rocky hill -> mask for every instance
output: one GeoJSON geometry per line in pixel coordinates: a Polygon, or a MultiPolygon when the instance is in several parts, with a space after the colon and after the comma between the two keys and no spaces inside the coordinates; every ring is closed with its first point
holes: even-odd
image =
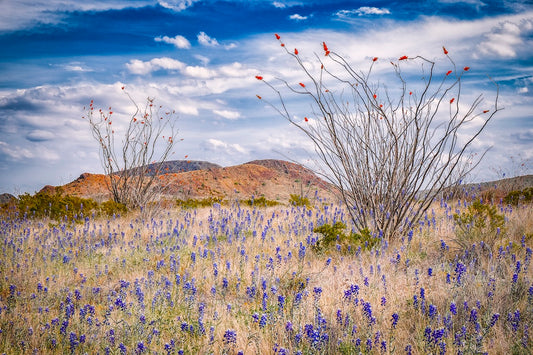
{"type": "MultiPolygon", "coordinates": [[[[279,160],[256,160],[244,164],[227,167],[221,167],[215,164],[204,162],[188,161],[173,161],[165,163],[161,170],[165,172],[158,177],[161,184],[165,198],[180,199],[200,199],[210,197],[225,199],[246,199],[264,196],[266,199],[287,202],[291,194],[303,194],[313,198],[316,190],[321,197],[331,197],[330,185],[318,177],[311,171],[297,164],[279,160]]],[[[98,201],[106,200],[111,197],[106,187],[109,180],[105,175],[84,173],[77,179],[61,187],[45,186],[42,190],[52,192],[60,188],[63,193],[86,198],[92,198],[98,201]]]]}

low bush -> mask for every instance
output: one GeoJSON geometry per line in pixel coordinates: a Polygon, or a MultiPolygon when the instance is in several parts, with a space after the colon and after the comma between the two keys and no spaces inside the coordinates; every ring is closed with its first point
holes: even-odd
{"type": "Polygon", "coordinates": [[[342,222],[338,221],[332,225],[330,224],[324,224],[312,230],[316,233],[322,234],[323,237],[317,240],[313,247],[316,252],[322,252],[330,250],[334,247],[338,250],[347,253],[354,252],[360,248],[363,250],[370,250],[379,243],[379,238],[374,237],[369,230],[365,228],[357,233],[352,231],[349,234],[345,233],[346,225],[342,222]]]}
{"type": "Polygon", "coordinates": [[[481,242],[491,250],[489,251],[494,251],[495,244],[505,232],[505,217],[499,213],[496,207],[488,204],[484,204],[479,201],[475,201],[468,206],[467,210],[459,214],[457,213],[453,215],[456,226],[455,232],[456,236],[455,241],[462,250],[468,250],[474,244],[478,244],[481,242]]]}
{"type": "Polygon", "coordinates": [[[289,203],[290,205],[304,207],[302,206],[309,207],[310,207],[311,204],[308,198],[300,195],[292,194],[290,196],[289,203]]]}
{"type": "Polygon", "coordinates": [[[264,196],[262,196],[258,198],[253,198],[246,200],[243,201],[243,203],[249,206],[262,207],[270,207],[274,206],[279,205],[279,202],[271,200],[267,200],[264,196]]]}
{"type": "Polygon", "coordinates": [[[188,200],[177,199],[176,203],[178,207],[182,208],[183,209],[192,209],[212,206],[216,203],[220,204],[223,202],[222,199],[214,197],[208,197],[210,198],[198,199],[186,199],[188,200]]]}
{"type": "Polygon", "coordinates": [[[32,195],[26,193],[11,201],[1,207],[3,214],[9,214],[14,213],[20,216],[24,216],[28,218],[48,218],[55,221],[74,221],[79,222],[83,221],[85,217],[93,215],[100,215],[109,216],[123,214],[127,213],[128,211],[125,205],[110,200],[99,204],[95,200],[69,195],[64,195],[61,189],[56,189],[54,192],[42,191],[32,195]]]}
{"type": "Polygon", "coordinates": [[[532,201],[533,197],[533,187],[529,187],[522,190],[515,190],[510,192],[505,196],[503,201],[507,204],[516,205],[520,202],[525,203],[529,203],[532,201]]]}

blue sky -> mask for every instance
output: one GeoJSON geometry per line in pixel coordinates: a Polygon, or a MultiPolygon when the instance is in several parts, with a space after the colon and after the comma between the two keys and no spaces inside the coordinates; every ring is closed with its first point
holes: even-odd
{"type": "MultiPolygon", "coordinates": [[[[181,138],[171,159],[204,160],[226,166],[263,158],[290,159],[312,166],[313,146],[300,132],[254,96],[268,96],[270,91],[253,77],[259,74],[267,78],[282,77],[291,82],[298,82],[298,73],[273,36],[278,32],[289,47],[298,47],[303,59],[312,63],[324,40],[332,50],[344,55],[354,67],[368,68],[369,58],[377,56],[385,62],[403,55],[423,55],[432,60],[442,55],[442,45],[446,46],[457,64],[472,67],[464,95],[468,98],[486,90],[489,99],[493,89],[485,76],[489,75],[500,85],[500,104],[505,109],[498,113],[473,148],[478,154],[491,146],[474,180],[494,179],[500,174],[530,173],[533,155],[533,8],[528,1],[443,0],[439,1],[303,1],[125,0],[78,1],[60,0],[21,1],[0,1],[0,188],[0,192],[20,193],[37,191],[46,184],[57,185],[69,182],[84,172],[102,173],[97,146],[85,121],[83,107],[93,99],[98,107],[113,107],[118,127],[129,119],[132,108],[121,89],[123,85],[139,103],[148,96],[155,97],[158,103],[176,110],[179,117],[176,123],[181,138]]],[[[309,106],[295,98],[287,97],[297,116],[309,106]]]]}

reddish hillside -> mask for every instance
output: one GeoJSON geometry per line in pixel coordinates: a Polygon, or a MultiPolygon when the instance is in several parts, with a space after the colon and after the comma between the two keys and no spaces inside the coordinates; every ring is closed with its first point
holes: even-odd
{"type": "MultiPolygon", "coordinates": [[[[308,194],[311,198],[317,190],[320,196],[331,197],[328,191],[329,185],[318,177],[311,171],[297,164],[278,160],[260,160],[229,167],[213,167],[205,169],[185,172],[164,174],[159,176],[159,180],[164,188],[164,194],[166,198],[175,198],[186,199],[191,198],[200,199],[208,197],[215,197],[225,199],[246,199],[263,196],[268,199],[286,202],[292,194],[308,194]]],[[[104,175],[84,173],[78,179],[60,187],[64,193],[94,199],[101,201],[111,198],[105,184],[110,180],[104,175]]],[[[51,191],[55,187],[47,186],[43,189],[51,191]]]]}

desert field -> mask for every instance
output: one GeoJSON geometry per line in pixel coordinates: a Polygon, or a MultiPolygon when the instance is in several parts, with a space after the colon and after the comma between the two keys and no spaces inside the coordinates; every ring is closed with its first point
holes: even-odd
{"type": "Polygon", "coordinates": [[[5,215],[1,220],[2,252],[0,266],[0,352],[8,354],[29,353],[50,354],[153,354],[239,354],[355,354],[504,353],[525,354],[533,351],[530,327],[533,323],[533,283],[531,262],[533,242],[533,210],[530,204],[508,205],[493,203],[486,209],[472,209],[472,202],[462,199],[436,201],[422,223],[396,237],[381,241],[373,248],[315,247],[323,235],[314,232],[315,227],[340,221],[351,227],[346,212],[333,201],[316,199],[308,206],[249,207],[237,203],[185,209],[171,208],[152,218],[145,218],[136,212],[108,218],[91,216],[63,222],[5,215]],[[488,222],[478,228],[462,224],[456,216],[470,215],[488,222]]]}

